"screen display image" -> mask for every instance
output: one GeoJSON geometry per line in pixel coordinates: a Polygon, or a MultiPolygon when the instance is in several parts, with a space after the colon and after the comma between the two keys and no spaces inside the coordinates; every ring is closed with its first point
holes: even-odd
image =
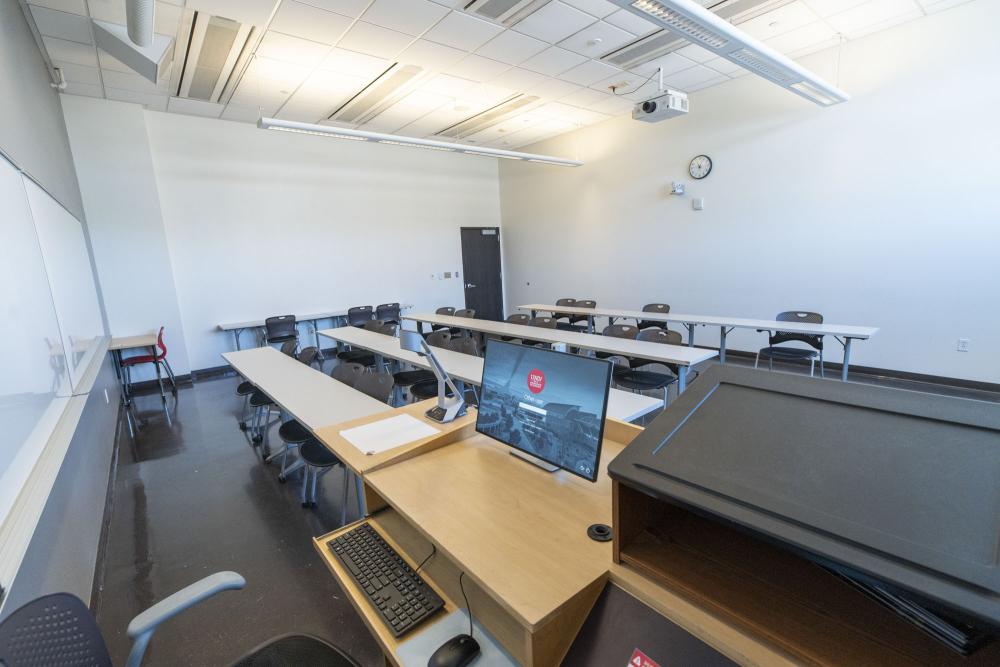
{"type": "Polygon", "coordinates": [[[596,481],[612,367],[610,362],[576,355],[491,340],[486,352],[481,395],[476,427],[478,431],[535,457],[592,481],[596,481]]]}

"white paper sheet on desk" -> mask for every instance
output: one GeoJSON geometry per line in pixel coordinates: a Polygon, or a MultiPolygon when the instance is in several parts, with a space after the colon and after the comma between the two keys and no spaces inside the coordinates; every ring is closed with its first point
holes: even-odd
{"type": "Polygon", "coordinates": [[[359,450],[369,455],[373,455],[437,434],[439,430],[407,414],[399,415],[361,426],[341,431],[339,434],[359,450]]]}

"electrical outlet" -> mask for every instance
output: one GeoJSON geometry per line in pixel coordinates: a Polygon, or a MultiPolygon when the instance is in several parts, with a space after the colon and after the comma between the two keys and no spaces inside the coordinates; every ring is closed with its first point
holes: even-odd
{"type": "Polygon", "coordinates": [[[957,344],[957,351],[962,352],[968,352],[970,345],[970,339],[966,338],[959,338],[957,344]]]}

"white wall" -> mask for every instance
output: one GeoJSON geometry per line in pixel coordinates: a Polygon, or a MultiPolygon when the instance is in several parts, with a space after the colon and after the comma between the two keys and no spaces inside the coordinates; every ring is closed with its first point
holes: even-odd
{"type": "MultiPolygon", "coordinates": [[[[157,186],[147,138],[144,111],[139,105],[62,94],[61,99],[77,172],[110,330],[113,336],[128,336],[156,331],[165,325],[164,339],[168,349],[168,359],[175,373],[187,374],[189,366],[174,278],[161,216],[157,186]]],[[[134,381],[156,378],[152,365],[136,367],[134,381]]],[[[148,354],[143,349],[130,354],[148,354]]]]}
{"type": "Polygon", "coordinates": [[[141,328],[145,321],[167,322],[168,332],[182,330],[192,369],[223,365],[220,353],[234,349],[232,334],[217,331],[219,323],[259,319],[272,315],[323,311],[393,301],[413,304],[420,309],[465,304],[461,278],[437,280],[430,274],[461,271],[460,226],[499,226],[500,217],[497,160],[259,130],[250,124],[146,111],[135,105],[68,97],[64,103],[94,242],[114,333],[141,328]],[[160,305],[148,309],[141,299],[160,305]]]}
{"type": "MultiPolygon", "coordinates": [[[[524,149],[580,158],[586,166],[572,169],[506,162],[500,168],[509,306],[564,297],[596,298],[600,305],[634,308],[655,300],[670,303],[675,312],[763,317],[791,308],[821,311],[828,322],[880,326],[874,340],[854,346],[855,364],[1000,383],[1000,268],[1000,203],[997,179],[1000,174],[1000,88],[997,84],[1000,44],[993,33],[1000,22],[1000,3],[981,0],[847,44],[842,54],[841,85],[855,97],[846,104],[822,110],[751,75],[692,95],[690,116],[647,125],[623,117],[524,149]],[[714,158],[713,174],[699,183],[686,175],[688,159],[703,152],[714,158]],[[686,181],[689,194],[684,198],[666,195],[671,180],[686,181]],[[969,353],[955,351],[959,336],[972,339],[969,353]],[[691,197],[705,197],[705,211],[691,211],[691,197]]],[[[835,79],[836,50],[806,58],[805,65],[835,79]]],[[[752,351],[767,343],[762,334],[733,332],[729,346],[752,351]]],[[[700,330],[696,342],[717,345],[718,330],[700,330]]],[[[839,361],[840,347],[830,340],[830,357],[839,361]]]]}

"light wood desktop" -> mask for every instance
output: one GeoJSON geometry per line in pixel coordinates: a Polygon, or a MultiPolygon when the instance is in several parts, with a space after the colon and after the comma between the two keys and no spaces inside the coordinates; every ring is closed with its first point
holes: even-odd
{"type": "MultiPolygon", "coordinates": [[[[319,330],[319,335],[343,343],[368,350],[384,357],[399,360],[425,370],[430,370],[431,366],[427,359],[413,352],[400,348],[398,338],[356,327],[347,326],[334,329],[319,330]]],[[[631,422],[662,407],[664,402],[657,398],[611,388],[608,401],[607,416],[623,421],[631,422]]],[[[446,372],[454,378],[477,386],[481,385],[484,359],[446,349],[435,348],[434,352],[446,372]]]]}
{"type": "Polygon", "coordinates": [[[155,346],[157,342],[157,333],[153,332],[152,333],[142,334],[112,338],[108,348],[111,351],[119,351],[146,347],[151,348],[155,346]]]}
{"type": "Polygon", "coordinates": [[[534,318],[536,312],[563,313],[587,317],[589,330],[593,331],[595,317],[607,317],[611,319],[631,319],[682,324],[688,329],[688,345],[692,346],[695,326],[715,326],[720,328],[719,361],[725,363],[726,356],[726,338],[729,332],[737,328],[767,331],[780,331],[822,336],[833,336],[842,344],[844,351],[842,378],[846,382],[850,359],[851,344],[853,340],[868,340],[880,330],[876,327],[847,325],[786,322],[764,319],[739,318],[671,313],[657,313],[609,308],[596,308],[592,309],[546,304],[526,304],[517,307],[523,310],[529,310],[534,318]]]}
{"type": "Polygon", "coordinates": [[[403,315],[402,319],[480,332],[492,335],[546,342],[565,348],[578,348],[643,359],[674,365],[678,367],[678,391],[683,392],[686,387],[688,367],[716,358],[717,353],[713,350],[617,338],[606,336],[477,319],[421,313],[403,315]]]}
{"type": "MultiPolygon", "coordinates": [[[[611,542],[597,543],[586,536],[587,525],[612,522],[611,485],[605,466],[642,429],[610,419],[606,425],[598,480],[594,484],[563,471],[549,473],[509,455],[509,447],[476,433],[385,467],[374,469],[363,476],[370,523],[415,567],[436,547],[436,553],[420,572],[445,601],[447,613],[460,607],[459,574],[465,572],[465,586],[474,615],[519,663],[529,666],[555,666],[561,661],[606,582],[610,580],[730,656],[745,662],[788,664],[781,655],[668,591],[649,591],[656,585],[613,564],[611,542]]],[[[400,640],[395,639],[325,543],[353,525],[314,539],[316,550],[344,589],[393,665],[400,640]]],[[[435,623],[433,619],[412,632],[420,633],[435,623]]]]}

